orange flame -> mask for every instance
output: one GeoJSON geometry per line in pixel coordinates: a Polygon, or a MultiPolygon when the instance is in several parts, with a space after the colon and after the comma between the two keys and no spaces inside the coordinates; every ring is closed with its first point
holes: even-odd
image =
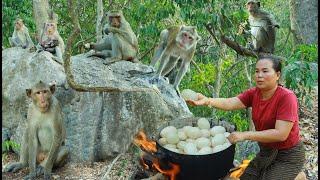
{"type": "MultiPolygon", "coordinates": [[[[146,135],[143,131],[139,131],[135,138],[134,139],[134,144],[138,146],[148,152],[154,153],[157,152],[156,143],[155,141],[148,140],[147,136],[146,135]]],[[[175,180],[176,175],[180,172],[180,166],[169,162],[169,164],[171,167],[171,169],[167,170],[165,170],[161,169],[159,159],[158,160],[156,156],[153,156],[152,161],[152,167],[153,167],[161,173],[165,175],[170,177],[170,180],[175,180]]],[[[149,167],[141,157],[141,159],[142,163],[145,168],[145,169],[149,169],[149,167]]]]}
{"type": "Polygon", "coordinates": [[[170,164],[172,168],[169,170],[162,170],[160,167],[160,162],[159,164],[158,159],[156,159],[153,163],[153,167],[154,167],[161,173],[170,177],[170,180],[175,180],[176,175],[180,172],[180,168],[179,165],[171,163],[168,164],[170,164]]]}
{"type": "Polygon", "coordinates": [[[135,144],[140,147],[141,147],[145,150],[149,152],[152,152],[153,153],[157,151],[156,144],[156,142],[155,141],[151,141],[147,139],[147,137],[143,131],[139,131],[134,140],[134,144],[135,144]]]}
{"type": "Polygon", "coordinates": [[[141,163],[145,170],[146,168],[148,171],[149,167],[145,161],[143,157],[142,159],[144,153],[141,153],[140,158],[141,156],[140,161],[140,165],[141,163]]]}

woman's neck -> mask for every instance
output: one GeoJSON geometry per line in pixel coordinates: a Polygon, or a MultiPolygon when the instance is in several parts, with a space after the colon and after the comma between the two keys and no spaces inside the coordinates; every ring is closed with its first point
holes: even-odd
{"type": "Polygon", "coordinates": [[[270,89],[263,89],[265,90],[261,89],[260,89],[262,100],[267,100],[271,98],[275,92],[278,86],[277,84],[276,86],[270,89]]]}

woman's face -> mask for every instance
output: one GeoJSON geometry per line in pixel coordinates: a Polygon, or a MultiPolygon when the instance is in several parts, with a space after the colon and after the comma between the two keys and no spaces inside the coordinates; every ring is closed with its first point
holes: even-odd
{"type": "Polygon", "coordinates": [[[280,78],[280,72],[275,72],[275,71],[272,66],[273,66],[273,62],[272,61],[267,59],[262,59],[264,60],[259,60],[256,65],[255,77],[256,85],[259,89],[263,90],[267,90],[272,89],[277,86],[279,78],[280,78]]]}

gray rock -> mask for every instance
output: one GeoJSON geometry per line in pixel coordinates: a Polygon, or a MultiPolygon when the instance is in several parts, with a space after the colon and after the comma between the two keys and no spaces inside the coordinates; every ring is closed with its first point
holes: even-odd
{"type": "Polygon", "coordinates": [[[3,128],[2,126],[2,142],[3,142],[10,139],[11,134],[8,128],[3,128]]]}
{"type": "Polygon", "coordinates": [[[158,128],[163,124],[175,119],[180,119],[193,116],[184,101],[178,96],[173,87],[162,79],[152,85],[149,81],[154,74],[154,70],[150,67],[142,64],[138,64],[125,61],[121,61],[108,66],[103,64],[102,60],[97,58],[86,58],[86,54],[81,54],[71,58],[72,66],[72,71],[76,82],[88,86],[99,86],[113,88],[120,91],[108,92],[78,92],[70,88],[66,81],[66,77],[63,66],[52,59],[52,55],[46,52],[42,52],[38,54],[25,51],[20,48],[10,48],[2,51],[3,93],[2,92],[3,106],[3,127],[9,128],[14,130],[11,139],[20,143],[26,122],[27,106],[30,101],[26,98],[25,89],[30,87],[36,82],[40,80],[48,83],[55,80],[58,87],[55,95],[61,103],[67,132],[66,145],[70,150],[70,161],[75,162],[80,162],[85,161],[89,162],[103,160],[118,153],[126,151],[131,143],[135,134],[140,130],[144,130],[149,137],[156,133],[158,128]],[[141,88],[147,89],[147,91],[136,91],[126,92],[126,90],[140,89],[141,88]]]}

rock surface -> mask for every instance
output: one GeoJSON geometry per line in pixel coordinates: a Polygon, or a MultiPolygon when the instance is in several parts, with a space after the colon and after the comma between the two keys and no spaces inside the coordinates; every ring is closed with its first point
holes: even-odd
{"type": "Polygon", "coordinates": [[[78,92],[70,88],[66,81],[66,77],[63,66],[52,59],[52,55],[48,52],[30,53],[20,48],[10,48],[2,51],[2,64],[3,82],[2,101],[3,127],[10,129],[14,135],[10,138],[19,144],[26,124],[27,106],[30,101],[25,94],[25,89],[29,88],[38,81],[41,80],[48,83],[55,80],[58,88],[55,95],[61,104],[64,115],[64,119],[67,132],[66,145],[71,150],[70,159],[71,162],[90,162],[102,160],[127,150],[135,134],[142,129],[149,135],[153,135],[161,125],[169,121],[176,119],[193,116],[184,101],[178,96],[173,87],[162,79],[154,84],[150,84],[149,81],[153,75],[154,71],[151,67],[141,64],[137,64],[125,61],[121,61],[108,66],[103,64],[100,58],[87,58],[85,54],[76,55],[71,58],[73,74],[76,82],[88,86],[99,86],[115,88],[121,91],[143,88],[148,91],[114,92],[78,92]]]}

